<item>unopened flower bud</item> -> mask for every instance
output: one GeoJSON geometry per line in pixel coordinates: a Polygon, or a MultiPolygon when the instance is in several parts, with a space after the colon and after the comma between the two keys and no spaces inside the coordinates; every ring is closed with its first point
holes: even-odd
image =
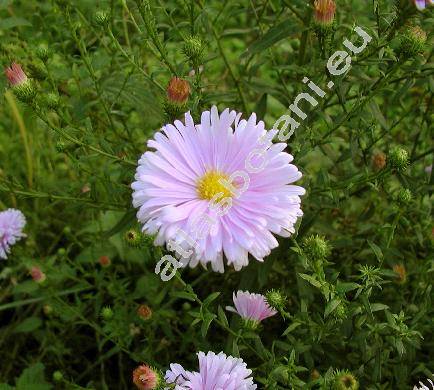
{"type": "Polygon", "coordinates": [[[396,147],[390,151],[388,158],[388,162],[390,165],[392,167],[399,171],[403,171],[408,167],[409,163],[409,158],[408,153],[405,149],[398,147],[396,147]]]}
{"type": "Polygon", "coordinates": [[[109,23],[110,19],[109,13],[105,11],[101,10],[100,10],[95,13],[94,18],[95,24],[96,24],[102,27],[106,27],[109,23]]]}
{"type": "Polygon", "coordinates": [[[405,57],[413,57],[423,52],[425,48],[425,44],[427,39],[427,35],[424,30],[423,30],[418,26],[411,26],[402,34],[401,38],[399,52],[405,57]]]}
{"type": "Polygon", "coordinates": [[[63,376],[62,372],[61,372],[57,370],[53,374],[53,379],[55,382],[59,382],[63,380],[63,376]]]}
{"type": "Polygon", "coordinates": [[[58,95],[55,93],[48,93],[43,96],[43,104],[44,104],[50,109],[55,110],[59,105],[60,100],[58,95]]]}
{"type": "Polygon", "coordinates": [[[412,200],[412,194],[410,190],[408,189],[400,189],[396,196],[396,200],[399,204],[404,205],[408,205],[412,200]]]}
{"type": "Polygon", "coordinates": [[[133,371],[132,380],[136,387],[140,390],[154,390],[159,388],[162,384],[162,375],[155,369],[149,366],[143,364],[139,366],[133,371]]]}
{"type": "Polygon", "coordinates": [[[269,305],[273,308],[279,310],[284,309],[286,302],[287,299],[285,295],[283,295],[280,291],[272,289],[266,293],[266,300],[269,305]]]}
{"type": "Polygon", "coordinates": [[[38,267],[37,266],[33,266],[30,270],[30,274],[33,280],[37,283],[42,283],[46,280],[46,276],[44,272],[38,267]]]}
{"type": "Polygon", "coordinates": [[[375,154],[374,155],[372,159],[372,163],[375,169],[378,170],[382,170],[386,165],[386,156],[384,153],[380,152],[379,152],[375,154]]]}
{"type": "Polygon", "coordinates": [[[114,313],[113,312],[113,311],[108,305],[101,310],[101,316],[102,316],[104,320],[108,320],[112,318],[114,313]]]}
{"type": "Polygon", "coordinates": [[[38,58],[45,63],[46,62],[48,61],[50,54],[50,52],[47,46],[48,45],[42,44],[36,48],[36,52],[35,53],[38,58]]]}
{"type": "Polygon", "coordinates": [[[334,0],[315,0],[314,5],[314,21],[315,25],[326,28],[330,28],[334,21],[336,8],[336,4],[334,0]]]}
{"type": "Polygon", "coordinates": [[[173,77],[170,81],[167,90],[167,97],[170,102],[179,104],[184,105],[187,101],[190,94],[190,87],[189,82],[185,80],[177,77],[173,77]]]}
{"type": "Polygon", "coordinates": [[[110,266],[111,262],[110,258],[107,256],[104,255],[100,257],[98,261],[101,266],[105,268],[110,266]]]}
{"type": "Polygon", "coordinates": [[[40,80],[42,81],[46,79],[48,75],[45,67],[40,61],[31,62],[28,66],[30,73],[31,77],[35,79],[40,80]]]}
{"type": "Polygon", "coordinates": [[[205,46],[202,40],[199,36],[191,36],[187,38],[184,42],[183,51],[186,56],[191,62],[194,67],[198,67],[203,61],[204,53],[205,46]]]}
{"type": "Polygon", "coordinates": [[[343,371],[337,370],[334,376],[333,390],[358,390],[359,388],[359,384],[357,380],[354,375],[352,375],[349,371],[345,370],[343,371]]]}
{"type": "Polygon", "coordinates": [[[137,247],[135,248],[141,247],[144,243],[144,235],[139,231],[135,229],[130,229],[125,233],[124,238],[127,244],[132,247],[137,247]]]}
{"type": "Polygon", "coordinates": [[[405,266],[401,264],[396,264],[393,266],[393,270],[397,275],[397,281],[400,285],[401,284],[405,283],[407,279],[407,275],[405,266]]]}
{"type": "Polygon", "coordinates": [[[316,236],[312,235],[304,239],[303,244],[303,248],[304,252],[309,259],[314,260],[320,260],[325,258],[329,256],[331,252],[331,248],[329,244],[326,239],[322,236],[316,235],[316,236]]]}
{"type": "Polygon", "coordinates": [[[152,311],[150,307],[146,305],[140,305],[137,310],[137,312],[138,316],[144,320],[149,320],[152,316],[152,311]]]}

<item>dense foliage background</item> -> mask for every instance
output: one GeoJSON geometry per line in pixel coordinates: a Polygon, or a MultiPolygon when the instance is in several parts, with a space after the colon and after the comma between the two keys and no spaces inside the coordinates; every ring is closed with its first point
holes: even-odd
{"type": "Polygon", "coordinates": [[[19,62],[34,84],[37,94],[30,104],[23,104],[12,94],[5,77],[0,78],[0,209],[19,208],[27,216],[26,239],[14,246],[12,256],[0,263],[0,300],[1,389],[47,389],[51,388],[132,389],[131,372],[142,361],[164,370],[174,361],[191,370],[197,366],[196,351],[223,351],[246,360],[260,389],[292,389],[327,388],[333,370],[348,370],[359,379],[361,389],[408,389],[434,372],[434,316],[432,282],[434,275],[432,212],[432,145],[434,74],[432,37],[433,9],[418,13],[403,0],[399,5],[387,0],[338,0],[335,30],[326,46],[320,44],[312,26],[312,3],[306,0],[153,1],[139,13],[140,0],[75,1],[0,0],[1,65],[19,62]],[[374,38],[364,53],[354,58],[348,75],[333,78],[337,87],[313,109],[287,145],[303,175],[302,184],[308,192],[301,201],[304,215],[293,238],[280,240],[280,246],[261,264],[254,261],[239,273],[228,267],[223,275],[199,268],[182,270],[180,276],[164,283],[153,271],[163,252],[148,239],[137,249],[128,245],[124,237],[128,229],[139,229],[131,203],[131,188],[137,159],[145,151],[145,143],[167,120],[166,87],[174,74],[190,81],[192,92],[187,105],[195,117],[213,104],[249,114],[254,111],[270,128],[305,87],[304,76],[324,86],[328,79],[325,65],[330,54],[341,47],[345,38],[356,40],[353,25],[361,26],[374,38]],[[240,320],[223,309],[232,303],[232,292],[240,289],[263,293],[273,288],[287,295],[286,315],[270,318],[256,331],[242,330],[240,320]],[[429,36],[423,52],[407,59],[400,49],[409,24],[419,25],[429,36]],[[325,261],[311,261],[308,236],[323,235],[333,249],[325,261]],[[191,62],[181,49],[192,34],[199,37],[205,53],[201,64],[191,62]],[[407,169],[399,166],[395,146],[407,151],[410,163],[407,169]],[[47,276],[43,284],[33,281],[28,271],[37,265],[47,276]],[[137,310],[141,304],[150,306],[153,316],[145,321],[137,310]],[[102,267],[100,256],[108,256],[112,264],[102,267]]]}

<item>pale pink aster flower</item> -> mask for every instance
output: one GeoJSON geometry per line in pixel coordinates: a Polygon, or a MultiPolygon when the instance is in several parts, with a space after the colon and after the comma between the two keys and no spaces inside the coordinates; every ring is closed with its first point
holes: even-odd
{"type": "Polygon", "coordinates": [[[419,382],[420,388],[418,385],[414,386],[413,390],[434,390],[434,384],[432,380],[431,379],[427,379],[427,381],[429,384],[429,386],[423,383],[424,382],[419,382]]]}
{"type": "Polygon", "coordinates": [[[243,319],[250,320],[254,322],[258,323],[267,318],[275,315],[278,312],[272,308],[266,301],[266,297],[260,294],[240,291],[236,292],[238,293],[233,292],[233,301],[236,308],[229,306],[225,308],[228,310],[234,312],[240,315],[243,319]]]}
{"type": "Polygon", "coordinates": [[[9,209],[4,211],[0,212],[0,259],[7,259],[7,254],[10,253],[10,246],[14,245],[18,241],[26,235],[22,231],[26,223],[26,219],[21,211],[14,209],[9,209]]]}
{"type": "Polygon", "coordinates": [[[249,263],[248,257],[249,253],[260,262],[279,244],[273,234],[288,237],[295,231],[294,225],[302,214],[299,197],[305,193],[304,188],[290,184],[300,179],[302,175],[295,165],[291,164],[293,157],[284,151],[286,143],[268,143],[260,137],[274,133],[265,131],[264,122],[258,121],[253,113],[248,120],[241,120],[241,114],[226,109],[220,115],[214,106],[210,111],[203,112],[199,124],[195,125],[189,112],[185,114],[185,124],[178,120],[163,127],[148,143],[148,147],[155,150],[145,152],[140,158],[133,185],[133,206],[139,208],[137,216],[147,234],[156,234],[155,245],[168,244],[168,249],[177,250],[183,264],[195,267],[199,262],[204,266],[210,263],[214,271],[224,272],[223,254],[228,264],[239,270],[249,263]]]}
{"type": "Polygon", "coordinates": [[[18,86],[23,84],[27,82],[29,80],[28,79],[21,66],[21,65],[14,62],[11,66],[5,69],[5,73],[7,78],[11,85],[12,86],[18,86]]]}
{"type": "Polygon", "coordinates": [[[434,4],[434,1],[432,0],[413,0],[414,3],[417,9],[422,11],[423,10],[428,6],[434,4]]]}
{"type": "Polygon", "coordinates": [[[199,366],[199,372],[192,372],[186,371],[180,364],[170,364],[170,370],[166,371],[165,379],[168,384],[175,384],[175,390],[253,390],[257,388],[251,376],[252,372],[243,361],[241,358],[235,358],[227,355],[222,352],[218,354],[211,352],[206,353],[198,352],[199,366]]]}

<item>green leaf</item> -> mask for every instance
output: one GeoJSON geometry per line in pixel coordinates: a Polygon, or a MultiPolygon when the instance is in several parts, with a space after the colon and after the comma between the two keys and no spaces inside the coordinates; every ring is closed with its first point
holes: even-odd
{"type": "Polygon", "coordinates": [[[0,30],[4,30],[16,27],[25,26],[31,26],[32,24],[27,20],[23,18],[17,17],[11,17],[0,20],[0,30]]]}
{"type": "Polygon", "coordinates": [[[14,332],[17,333],[26,333],[31,332],[39,328],[42,324],[42,320],[38,317],[28,317],[15,328],[14,332]]]}
{"type": "Polygon", "coordinates": [[[201,327],[201,333],[203,338],[205,338],[208,331],[209,327],[211,323],[216,317],[217,316],[211,313],[206,313],[201,327]]]}
{"type": "Polygon", "coordinates": [[[44,365],[41,363],[37,363],[29,367],[24,370],[21,375],[18,379],[16,383],[16,390],[48,390],[52,389],[52,386],[46,382],[44,374],[44,365]]]}
{"type": "Polygon", "coordinates": [[[286,19],[277,25],[271,28],[258,40],[253,43],[240,57],[243,57],[256,54],[262,52],[281,40],[297,32],[300,32],[300,27],[298,24],[294,24],[290,19],[286,19]]]}
{"type": "Polygon", "coordinates": [[[341,299],[337,298],[335,298],[328,302],[328,304],[326,306],[324,314],[324,317],[328,317],[339,305],[341,303],[341,299]]]}
{"type": "Polygon", "coordinates": [[[384,310],[389,309],[389,306],[386,305],[381,303],[373,303],[369,306],[371,307],[371,312],[381,311],[384,310]]]}
{"type": "Polygon", "coordinates": [[[216,299],[221,293],[219,292],[215,292],[211,294],[203,301],[203,305],[206,307],[216,299]]]}
{"type": "Polygon", "coordinates": [[[318,281],[313,277],[309,275],[301,273],[299,273],[299,276],[303,279],[307,281],[314,286],[318,288],[321,288],[321,283],[318,281]]]}
{"type": "Polygon", "coordinates": [[[0,384],[0,390],[14,390],[14,387],[11,386],[5,383],[1,383],[3,384],[0,384]]]}
{"type": "Polygon", "coordinates": [[[192,293],[184,291],[179,291],[175,292],[172,292],[170,295],[173,297],[181,298],[184,299],[189,300],[193,302],[195,301],[195,295],[192,293]]]}
{"type": "Polygon", "coordinates": [[[367,240],[368,245],[370,246],[374,253],[378,261],[381,262],[383,258],[383,254],[381,248],[379,247],[375,244],[369,240],[367,240]]]}
{"type": "Polygon", "coordinates": [[[227,318],[225,313],[221,306],[218,306],[218,316],[219,320],[226,326],[229,327],[228,319],[227,318]]]}
{"type": "Polygon", "coordinates": [[[344,293],[358,288],[361,287],[358,283],[348,282],[342,282],[344,283],[338,282],[336,286],[336,291],[340,293],[344,293]]]}

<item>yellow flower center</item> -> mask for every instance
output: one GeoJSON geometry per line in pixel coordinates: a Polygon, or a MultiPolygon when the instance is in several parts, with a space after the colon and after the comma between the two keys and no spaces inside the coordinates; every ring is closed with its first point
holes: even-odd
{"type": "Polygon", "coordinates": [[[228,176],[217,171],[209,171],[197,181],[197,191],[198,195],[201,199],[212,200],[217,194],[221,194],[214,199],[217,203],[220,199],[233,196],[229,188],[229,184],[225,185],[224,179],[228,184],[228,176]]]}

